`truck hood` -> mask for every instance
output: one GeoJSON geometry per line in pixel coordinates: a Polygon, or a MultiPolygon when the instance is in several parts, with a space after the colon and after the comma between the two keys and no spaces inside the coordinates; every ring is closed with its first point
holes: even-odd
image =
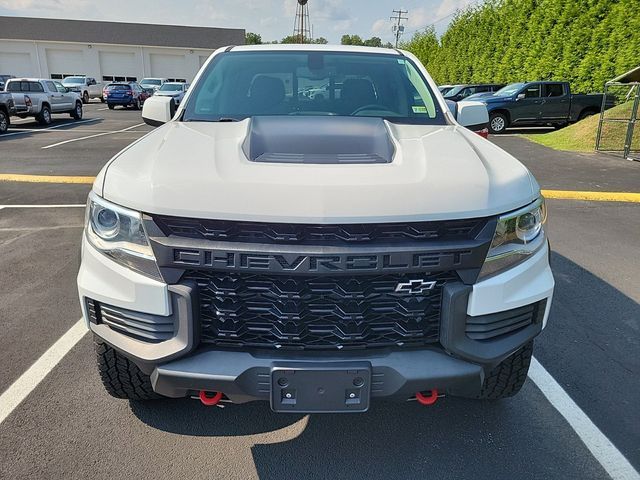
{"type": "MultiPolygon", "coordinates": [[[[384,121],[380,123],[388,131],[392,155],[389,162],[358,164],[331,164],[252,161],[247,153],[247,143],[252,134],[252,121],[248,119],[240,122],[170,122],[148,134],[121,152],[105,166],[94,184],[96,193],[115,203],[147,213],[215,219],[310,223],[353,223],[436,220],[481,217],[503,213],[530,203],[539,196],[539,187],[526,168],[506,152],[479,136],[459,126],[398,125],[384,121]]],[[[298,134],[293,127],[289,131],[293,142],[298,134]]],[[[287,117],[302,125],[301,117],[287,117]]],[[[326,143],[335,140],[327,135],[326,143]]]]}

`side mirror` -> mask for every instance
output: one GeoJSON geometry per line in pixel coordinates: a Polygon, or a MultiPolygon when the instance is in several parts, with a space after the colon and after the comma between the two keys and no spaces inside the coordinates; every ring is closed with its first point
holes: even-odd
{"type": "Polygon", "coordinates": [[[66,93],[72,92],[70,91],[72,90],[68,87],[64,87],[66,93]]]}
{"type": "Polygon", "coordinates": [[[473,131],[479,131],[488,128],[489,116],[486,104],[476,101],[462,101],[457,103],[457,114],[456,118],[459,124],[473,131]]]}
{"type": "Polygon", "coordinates": [[[142,113],[143,121],[147,124],[153,126],[160,126],[170,121],[175,114],[176,108],[175,102],[172,97],[154,96],[148,98],[144,103],[142,113]]]}
{"type": "Polygon", "coordinates": [[[526,96],[525,93],[521,93],[516,96],[516,100],[518,101],[523,99],[527,97],[526,96]]]}

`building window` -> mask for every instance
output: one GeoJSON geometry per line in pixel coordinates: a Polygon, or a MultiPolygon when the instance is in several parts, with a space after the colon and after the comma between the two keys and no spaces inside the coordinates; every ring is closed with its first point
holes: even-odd
{"type": "Polygon", "coordinates": [[[126,77],[126,81],[129,82],[137,82],[137,77],[128,77],[130,76],[126,77]]]}
{"type": "Polygon", "coordinates": [[[63,75],[61,74],[51,74],[50,77],[52,79],[59,80],[63,79],[63,75]]]}

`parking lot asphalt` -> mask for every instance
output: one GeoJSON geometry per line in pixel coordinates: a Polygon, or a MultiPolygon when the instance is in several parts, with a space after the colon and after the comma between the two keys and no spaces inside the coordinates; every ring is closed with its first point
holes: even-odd
{"type": "MultiPolygon", "coordinates": [[[[375,402],[367,415],[302,416],[274,415],[264,403],[210,409],[190,399],[140,403],[114,400],[103,391],[95,368],[90,336],[86,334],[0,425],[0,478],[313,478],[352,479],[356,478],[599,479],[608,478],[601,459],[587,448],[589,441],[556,410],[544,388],[530,379],[517,397],[494,403],[444,397],[433,407],[375,402]]],[[[536,342],[535,357],[591,421],[636,468],[640,470],[640,258],[640,203],[548,200],[556,293],[548,327],[536,342]]],[[[0,182],[0,395],[81,318],[75,284],[84,211],[80,207],[31,208],[35,205],[82,205],[91,185],[9,182],[0,182]]],[[[92,102],[85,111],[87,123],[75,124],[62,117],[48,131],[28,121],[11,127],[11,136],[0,138],[0,174],[67,175],[94,175],[112,155],[151,129],[140,125],[140,111],[104,110],[104,105],[92,102]]],[[[515,136],[491,138],[530,167],[544,189],[640,192],[640,165],[608,156],[558,153],[515,136]]]]}

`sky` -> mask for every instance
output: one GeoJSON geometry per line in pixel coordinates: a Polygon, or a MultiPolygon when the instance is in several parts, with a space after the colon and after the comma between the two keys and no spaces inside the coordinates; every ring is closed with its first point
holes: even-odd
{"type": "MultiPolygon", "coordinates": [[[[264,41],[279,40],[292,33],[297,0],[133,0],[18,0],[0,0],[0,15],[115,21],[218,27],[240,28],[260,34],[264,41]]],[[[405,21],[407,39],[416,31],[434,23],[438,32],[444,32],[455,10],[483,0],[366,0],[309,0],[309,10],[314,37],[325,37],[332,43],[339,43],[342,34],[357,34],[364,38],[379,37],[385,42],[393,40],[390,17],[394,9],[408,10],[409,21],[405,21]]]]}

